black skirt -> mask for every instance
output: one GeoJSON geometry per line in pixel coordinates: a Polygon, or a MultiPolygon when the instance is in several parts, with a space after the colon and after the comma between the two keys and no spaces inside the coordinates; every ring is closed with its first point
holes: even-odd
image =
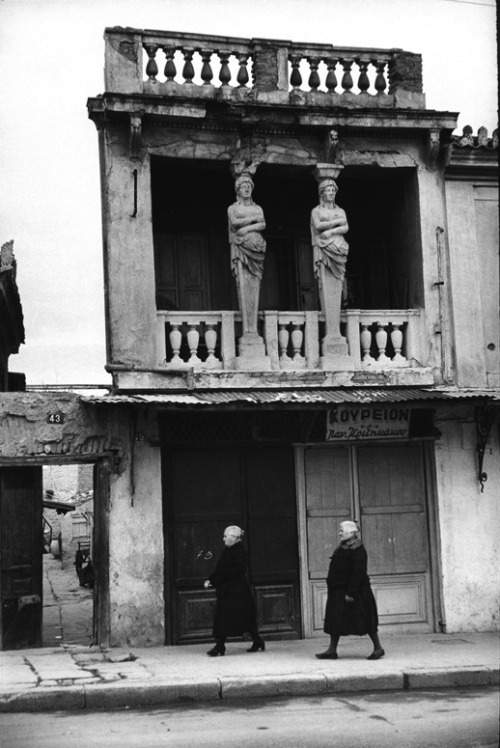
{"type": "Polygon", "coordinates": [[[339,587],[329,588],[324,621],[324,632],[331,636],[364,635],[377,632],[378,628],[378,614],[376,602],[370,585],[363,585],[357,589],[353,603],[345,602],[345,587],[339,587]]]}

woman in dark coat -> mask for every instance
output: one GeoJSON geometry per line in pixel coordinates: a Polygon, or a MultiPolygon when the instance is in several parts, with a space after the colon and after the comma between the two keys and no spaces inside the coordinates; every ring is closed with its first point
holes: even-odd
{"type": "Polygon", "coordinates": [[[223,538],[225,547],[213,573],[204,584],[205,588],[214,587],[216,592],[216,609],[213,630],[213,635],[216,640],[216,644],[207,654],[212,657],[225,655],[225,640],[231,636],[240,636],[247,632],[251,635],[253,643],[248,652],[265,651],[265,643],[258,633],[255,608],[250,585],[247,579],[247,573],[248,561],[246,552],[241,541],[244,532],[237,526],[231,526],[225,529],[223,538]]]}
{"type": "Polygon", "coordinates": [[[353,635],[368,635],[373,643],[374,649],[368,660],[379,660],[385,653],[378,638],[378,614],[367,571],[367,553],[361,542],[359,528],[355,522],[347,521],[341,523],[339,535],[341,541],[332,555],[327,578],[328,593],[324,623],[324,632],[330,635],[330,645],[326,651],[316,655],[317,659],[338,659],[337,647],[340,636],[353,635]]]}

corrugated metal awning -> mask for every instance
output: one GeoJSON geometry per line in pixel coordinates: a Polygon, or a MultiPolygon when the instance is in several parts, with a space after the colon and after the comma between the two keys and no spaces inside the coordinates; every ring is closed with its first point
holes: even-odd
{"type": "Polygon", "coordinates": [[[230,390],[198,391],[177,393],[86,395],[82,396],[82,401],[94,404],[118,405],[129,404],[166,406],[171,408],[180,407],[239,405],[245,406],[274,405],[338,405],[344,403],[385,403],[472,399],[500,401],[500,391],[491,389],[427,388],[379,388],[359,387],[354,388],[304,389],[276,390],[230,390]]]}

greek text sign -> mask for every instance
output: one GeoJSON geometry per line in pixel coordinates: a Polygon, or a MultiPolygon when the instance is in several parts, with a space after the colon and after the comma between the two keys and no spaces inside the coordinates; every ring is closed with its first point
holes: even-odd
{"type": "Polygon", "coordinates": [[[328,412],[326,441],[343,440],[356,440],[378,438],[405,438],[409,436],[411,410],[407,407],[391,406],[380,407],[371,405],[357,406],[340,406],[328,412]]]}

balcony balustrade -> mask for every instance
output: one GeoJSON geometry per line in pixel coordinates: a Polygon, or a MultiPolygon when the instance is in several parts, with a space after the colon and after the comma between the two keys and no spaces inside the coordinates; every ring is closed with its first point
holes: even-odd
{"type": "MultiPolygon", "coordinates": [[[[173,370],[193,369],[199,371],[236,370],[237,344],[241,326],[241,313],[232,311],[207,312],[157,311],[157,341],[158,367],[173,370]]],[[[375,370],[422,366],[420,346],[422,319],[420,310],[346,310],[341,315],[341,331],[346,337],[352,370],[370,369],[375,370]]],[[[264,311],[259,314],[259,324],[272,371],[318,370],[325,367],[321,354],[321,339],[324,334],[324,315],[318,311],[295,312],[264,311]]]]}
{"type": "MultiPolygon", "coordinates": [[[[106,90],[111,93],[210,97],[263,99],[271,93],[283,92],[293,105],[310,104],[309,100],[302,101],[299,93],[323,94],[326,103],[345,102],[355,96],[357,105],[374,106],[377,99],[378,105],[398,106],[393,95],[402,90],[415,94],[422,94],[422,67],[420,55],[396,49],[335,47],[323,44],[304,44],[284,40],[250,39],[160,31],[111,28],[106,30],[106,90]]],[[[416,97],[413,106],[424,107],[422,97],[416,97]]],[[[412,106],[406,96],[404,106],[412,106]]]]}

